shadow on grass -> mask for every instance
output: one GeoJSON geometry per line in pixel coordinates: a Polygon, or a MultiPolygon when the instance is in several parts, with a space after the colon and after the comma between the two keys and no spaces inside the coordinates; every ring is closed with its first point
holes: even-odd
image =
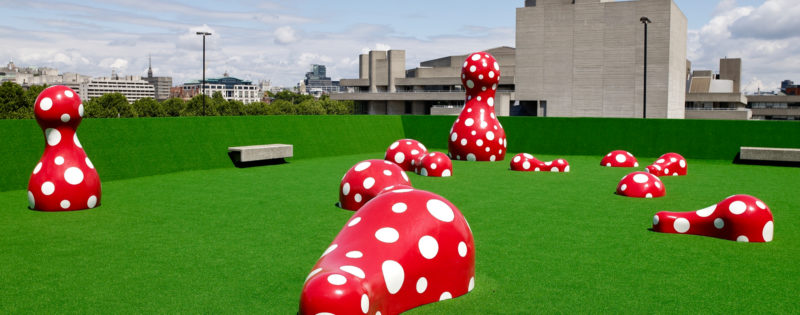
{"type": "Polygon", "coordinates": [[[253,161],[247,162],[243,162],[239,161],[239,157],[233,152],[228,152],[228,156],[235,167],[240,168],[259,167],[257,166],[277,165],[289,163],[283,158],[272,159],[266,160],[253,161]]]}
{"type": "Polygon", "coordinates": [[[754,160],[744,160],[740,158],[740,154],[739,153],[734,157],[733,164],[752,165],[769,166],[792,167],[800,167],[800,162],[780,161],[776,161],[754,160]]]}

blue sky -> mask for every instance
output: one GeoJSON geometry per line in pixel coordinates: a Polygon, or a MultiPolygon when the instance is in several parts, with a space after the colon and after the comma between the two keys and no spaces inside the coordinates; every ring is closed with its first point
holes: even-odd
{"type": "MultiPolygon", "coordinates": [[[[76,72],[94,76],[109,75],[114,68],[123,74],[145,75],[147,67],[147,55],[152,54],[155,74],[173,76],[175,85],[199,77],[201,73],[201,39],[193,33],[202,30],[214,33],[207,41],[208,76],[219,76],[226,71],[234,76],[252,80],[271,80],[274,85],[291,86],[299,82],[312,63],[326,64],[333,79],[357,76],[358,54],[371,49],[404,49],[407,53],[407,67],[411,68],[425,60],[500,46],[514,46],[515,8],[524,6],[524,0],[486,1],[463,0],[459,1],[366,1],[295,0],[288,1],[230,0],[226,1],[90,0],[3,0],[0,4],[0,64],[13,58],[17,65],[57,67],[61,72],[76,72]]],[[[674,0],[688,18],[688,56],[696,68],[717,70],[719,57],[743,57],[743,85],[749,89],[774,89],[782,78],[800,81],[800,44],[795,34],[800,27],[800,9],[795,0],[674,0]]]]}

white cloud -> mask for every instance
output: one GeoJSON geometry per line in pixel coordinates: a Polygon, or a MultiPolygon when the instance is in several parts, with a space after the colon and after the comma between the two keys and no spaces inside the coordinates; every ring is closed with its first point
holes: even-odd
{"type": "Polygon", "coordinates": [[[298,41],[299,39],[295,30],[290,26],[283,26],[276,29],[273,34],[275,37],[275,42],[283,45],[290,44],[298,41]]]}

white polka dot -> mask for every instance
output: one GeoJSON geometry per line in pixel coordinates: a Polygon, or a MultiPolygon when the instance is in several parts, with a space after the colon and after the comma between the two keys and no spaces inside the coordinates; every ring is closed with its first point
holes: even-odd
{"type": "Polygon", "coordinates": [[[392,174],[393,173],[389,170],[384,170],[383,173],[385,176],[391,176],[392,174]]]}
{"type": "Polygon", "coordinates": [[[490,161],[495,161],[496,160],[496,156],[495,155],[491,155],[490,157],[490,161]]]}
{"type": "Polygon", "coordinates": [[[328,276],[327,280],[330,284],[335,285],[342,285],[346,283],[347,281],[346,277],[343,276],[339,274],[332,274],[328,276]]]}
{"type": "Polygon", "coordinates": [[[756,204],[757,206],[762,209],[766,209],[766,206],[762,201],[758,200],[757,199],[756,204]]]}
{"type": "Polygon", "coordinates": [[[357,224],[361,221],[361,217],[355,217],[348,223],[348,227],[351,227],[357,224]]]}
{"type": "Polygon", "coordinates": [[[737,237],[736,241],[739,242],[749,242],[749,241],[748,237],[744,236],[745,235],[741,235],[737,237]]]}
{"type": "Polygon", "coordinates": [[[61,208],[63,209],[67,209],[69,208],[71,204],[70,201],[66,200],[62,200],[60,203],[61,208]]]}
{"type": "Polygon", "coordinates": [[[449,222],[453,221],[455,215],[452,209],[444,202],[440,200],[436,199],[431,199],[426,203],[426,207],[430,214],[440,221],[449,222]]]}
{"type": "Polygon", "coordinates": [[[398,147],[399,146],[399,142],[397,141],[395,142],[390,145],[390,149],[392,150],[398,147]]]}
{"type": "Polygon", "coordinates": [[[485,129],[488,125],[488,123],[484,120],[482,120],[480,124],[480,128],[483,129],[485,129]]]}
{"type": "Polygon", "coordinates": [[[342,188],[342,191],[343,195],[347,196],[348,195],[350,191],[350,187],[349,183],[345,183],[342,188]]]}
{"type": "Polygon", "coordinates": [[[65,92],[64,90],[64,95],[69,98],[72,98],[74,95],[72,91],[66,90],[65,92]]]}
{"type": "Polygon", "coordinates": [[[339,269],[355,276],[359,278],[364,279],[366,276],[363,270],[355,266],[345,265],[347,266],[341,266],[339,269]]]}
{"type": "Polygon", "coordinates": [[[634,167],[639,167],[639,163],[637,162],[635,162],[634,165],[634,167]]]}
{"type": "Polygon", "coordinates": [[[53,100],[48,97],[44,97],[40,102],[40,107],[43,111],[47,111],[52,108],[53,102],[51,101],[53,100]]]}
{"type": "Polygon", "coordinates": [[[474,120],[471,118],[467,118],[465,121],[465,125],[468,126],[472,126],[474,124],[474,120]]]}
{"type": "Polygon", "coordinates": [[[670,162],[674,163],[675,161],[676,163],[677,159],[673,157],[674,158],[670,158],[670,162]]]}
{"type": "Polygon", "coordinates": [[[410,141],[406,141],[406,145],[410,145],[413,143],[410,141]]]}
{"type": "Polygon", "coordinates": [[[557,166],[553,166],[551,169],[551,172],[559,172],[559,170],[557,166]]]}
{"type": "Polygon", "coordinates": [[[762,230],[762,236],[765,242],[769,242],[772,241],[773,237],[774,229],[774,225],[773,221],[768,221],[764,226],[762,230]]]}
{"type": "Polygon", "coordinates": [[[380,241],[386,243],[392,243],[396,242],[399,238],[399,234],[398,231],[393,228],[389,227],[385,227],[378,229],[375,233],[375,237],[380,241]]]}
{"type": "Polygon", "coordinates": [[[84,116],[84,108],[83,104],[80,104],[78,108],[79,116],[82,117],[84,116]]]}
{"type": "Polygon", "coordinates": [[[658,224],[660,220],[658,215],[654,215],[653,220],[653,225],[657,225],[658,224]]]}
{"type": "Polygon", "coordinates": [[[53,146],[57,145],[61,140],[61,134],[58,130],[51,128],[47,128],[45,131],[47,141],[48,145],[53,146]]]}
{"type": "Polygon", "coordinates": [[[29,208],[33,209],[35,206],[35,199],[33,193],[30,191],[28,191],[28,194],[29,208]]]}
{"type": "Polygon", "coordinates": [[[674,221],[673,225],[674,229],[679,233],[683,233],[687,232],[690,228],[690,223],[687,219],[683,218],[678,218],[674,221]]]}
{"type": "Polygon", "coordinates": [[[513,161],[514,163],[518,163],[520,161],[521,157],[517,155],[517,156],[514,157],[513,161]]]}
{"type": "Polygon", "coordinates": [[[470,161],[476,161],[476,157],[475,154],[471,153],[467,154],[467,160],[470,161]]]}
{"type": "Polygon", "coordinates": [[[337,244],[333,244],[326,249],[320,257],[322,257],[334,251],[338,246],[337,244]]]}
{"type": "Polygon", "coordinates": [[[652,193],[647,193],[645,196],[645,198],[651,198],[653,197],[652,193]]]}
{"type": "Polygon", "coordinates": [[[305,280],[306,282],[312,277],[322,271],[322,268],[318,268],[309,273],[309,274],[305,280]]]}
{"type": "Polygon", "coordinates": [[[441,301],[444,300],[452,299],[452,294],[448,292],[443,292],[441,295],[439,300],[441,301]]]}
{"type": "Polygon", "coordinates": [[[419,239],[418,244],[418,248],[422,256],[427,259],[433,259],[437,255],[439,247],[437,242],[435,238],[430,236],[426,235],[419,239]]]}
{"type": "Polygon", "coordinates": [[[348,252],[344,255],[348,258],[352,258],[355,259],[363,257],[363,253],[359,251],[351,251],[349,252],[348,252]]]}
{"type": "Polygon", "coordinates": [[[701,217],[707,217],[711,215],[715,211],[716,207],[716,205],[713,205],[706,208],[699,210],[696,211],[696,214],[701,217]]]}
{"type": "Polygon", "coordinates": [[[488,74],[489,78],[494,78],[495,74],[494,71],[490,71],[488,74]]]}
{"type": "Polygon", "coordinates": [[[465,257],[467,253],[467,246],[463,241],[458,243],[458,252],[461,257],[465,257]]]}
{"type": "Polygon", "coordinates": [[[624,192],[627,188],[627,185],[626,184],[622,184],[620,188],[620,190],[624,192]]]}
{"type": "Polygon", "coordinates": [[[365,189],[369,189],[373,187],[375,183],[375,179],[371,177],[367,177],[363,182],[363,186],[365,189]]]}
{"type": "Polygon", "coordinates": [[[659,164],[666,162],[665,161],[664,159],[663,159],[659,159],[655,162],[659,164]]]}
{"type": "Polygon", "coordinates": [[[82,148],[82,146],[79,140],[78,141],[77,133],[75,133],[73,137],[73,141],[74,143],[77,147],[82,148]]]}
{"type": "Polygon", "coordinates": [[[649,179],[647,175],[639,173],[639,174],[634,175],[633,180],[637,183],[644,183],[648,182],[648,178],[649,179]]]}
{"type": "Polygon", "coordinates": [[[42,166],[42,162],[39,162],[36,166],[33,172],[33,174],[36,174],[41,170],[42,166]]]}
{"type": "Polygon", "coordinates": [[[531,166],[529,161],[527,161],[523,162],[523,165],[522,165],[525,170],[529,169],[530,167],[531,166]]]}
{"type": "Polygon", "coordinates": [[[685,160],[680,160],[679,164],[681,168],[685,168],[686,167],[686,163],[685,160]]]}
{"type": "Polygon", "coordinates": [[[467,87],[471,89],[472,88],[474,88],[474,82],[471,80],[467,80],[466,85],[467,83],[467,87]]]}
{"type": "Polygon", "coordinates": [[[715,228],[720,229],[722,229],[724,226],[724,220],[721,218],[717,218],[713,221],[715,228]]]}
{"type": "Polygon", "coordinates": [[[58,156],[54,159],[54,163],[57,165],[63,165],[64,163],[64,158],[62,156],[58,156]]]}
{"type": "Polygon", "coordinates": [[[450,177],[451,175],[451,171],[449,169],[445,169],[444,172],[443,170],[441,176],[444,177],[450,177]]]}
{"type": "Polygon", "coordinates": [[[466,68],[468,64],[468,63],[466,60],[463,65],[463,68],[466,68]]]}
{"type": "Polygon", "coordinates": [[[356,195],[355,193],[354,200],[358,203],[360,203],[362,201],[362,197],[361,194],[357,193],[356,195]]]}
{"type": "Polygon", "coordinates": [[[611,165],[611,163],[606,163],[606,165],[604,166],[610,167],[611,165]]]}
{"type": "Polygon", "coordinates": [[[97,197],[93,195],[88,198],[87,203],[88,208],[94,208],[97,204],[97,197]]]}
{"type": "Polygon", "coordinates": [[[392,207],[392,211],[396,213],[402,213],[406,211],[407,210],[407,206],[406,204],[402,202],[397,202],[399,203],[395,203],[392,207]]]}
{"type": "Polygon", "coordinates": [[[729,205],[729,211],[734,214],[738,215],[744,213],[747,209],[747,205],[743,202],[738,200],[733,202],[729,205]]]}
{"type": "Polygon", "coordinates": [[[382,272],[384,279],[384,281],[390,294],[394,294],[398,292],[401,288],[403,284],[404,280],[404,271],[402,267],[398,262],[391,260],[387,260],[382,263],[382,272]]]}
{"type": "Polygon", "coordinates": [[[371,163],[369,162],[361,162],[353,169],[357,172],[358,172],[362,171],[370,167],[371,163]]]}
{"type": "Polygon", "coordinates": [[[476,141],[476,145],[479,147],[483,146],[483,140],[481,139],[477,139],[476,141]]]}
{"type": "Polygon", "coordinates": [[[470,58],[474,61],[478,61],[481,58],[479,54],[475,54],[470,58]]]}
{"type": "Polygon", "coordinates": [[[406,182],[409,182],[409,179],[406,173],[405,172],[401,172],[402,177],[403,177],[406,182]]]}
{"type": "Polygon", "coordinates": [[[477,133],[474,129],[472,132],[471,130],[471,135],[475,136],[477,133]]]}
{"type": "Polygon", "coordinates": [[[71,115],[64,113],[66,114],[61,115],[61,121],[65,123],[69,122],[71,117],[69,116],[71,115]]]}
{"type": "MultiPolygon", "coordinates": [[[[669,174],[670,173],[668,168],[665,168],[664,172],[665,174],[669,174]]],[[[676,172],[675,174],[677,174],[676,172]]]]}
{"type": "Polygon", "coordinates": [[[420,277],[417,282],[416,285],[416,291],[421,294],[422,293],[427,289],[427,279],[424,277],[420,277]]]}
{"type": "Polygon", "coordinates": [[[615,157],[616,161],[619,163],[624,163],[627,159],[625,155],[621,154],[617,154],[615,157]]]}
{"type": "Polygon", "coordinates": [[[496,90],[497,86],[497,84],[493,84],[492,89],[495,90],[496,90]]]}
{"type": "Polygon", "coordinates": [[[486,134],[486,136],[487,140],[491,141],[494,140],[495,136],[494,132],[490,131],[489,130],[486,134]]]}
{"type": "Polygon", "coordinates": [[[457,138],[457,134],[458,133],[454,132],[451,134],[451,138],[450,138],[452,142],[456,142],[455,141],[457,138]]]}
{"type": "Polygon", "coordinates": [[[489,97],[487,100],[488,105],[490,106],[494,106],[494,99],[493,97],[489,97]]]}
{"type": "Polygon", "coordinates": [[[397,152],[394,157],[394,161],[399,164],[403,163],[404,159],[405,161],[405,157],[404,153],[400,152],[397,152]]]}
{"type": "Polygon", "coordinates": [[[656,188],[661,189],[661,183],[657,181],[655,181],[654,184],[656,187],[656,188]]]}
{"type": "Polygon", "coordinates": [[[470,292],[474,289],[475,283],[474,277],[471,277],[469,282],[468,285],[468,292],[470,292]]]}
{"type": "Polygon", "coordinates": [[[420,175],[424,176],[428,176],[428,172],[426,168],[423,167],[420,172],[420,175]]]}
{"type": "Polygon", "coordinates": [[[369,296],[368,298],[367,294],[363,294],[361,300],[361,309],[364,314],[368,314],[367,313],[369,310],[369,296]]]}
{"type": "Polygon", "coordinates": [[[488,145],[485,149],[485,152],[490,152],[491,149],[488,145]]]}
{"type": "Polygon", "coordinates": [[[474,65],[472,65],[471,67],[470,65],[469,71],[471,72],[475,72],[477,69],[478,68],[474,65]]]}
{"type": "Polygon", "coordinates": [[[55,187],[53,183],[48,181],[46,182],[44,182],[41,187],[41,190],[44,195],[50,195],[54,193],[55,187]]]}
{"type": "Polygon", "coordinates": [[[433,171],[434,170],[437,168],[437,164],[435,163],[431,163],[430,167],[433,171]]]}
{"type": "Polygon", "coordinates": [[[410,152],[412,156],[418,155],[420,152],[418,150],[414,149],[410,152]]]}

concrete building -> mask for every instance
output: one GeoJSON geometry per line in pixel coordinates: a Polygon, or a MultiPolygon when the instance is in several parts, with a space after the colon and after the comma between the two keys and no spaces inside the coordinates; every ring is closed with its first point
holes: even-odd
{"type": "MultiPolygon", "coordinates": [[[[461,85],[461,67],[468,54],[444,57],[422,62],[418,68],[405,70],[406,52],[403,50],[375,51],[359,55],[359,79],[343,79],[339,82],[344,92],[330,95],[333,100],[354,100],[357,105],[357,112],[368,114],[458,114],[464,104],[465,91],[461,85]]],[[[496,58],[501,66],[501,75],[497,93],[496,110],[498,116],[509,116],[509,106],[513,98],[514,84],[514,64],[515,60],[514,47],[499,47],[486,50],[496,58]]]]}
{"type": "MultiPolygon", "coordinates": [[[[245,104],[262,101],[262,93],[258,85],[253,85],[251,81],[242,80],[234,77],[229,77],[226,72],[221,78],[210,78],[206,80],[205,87],[205,94],[211,96],[216,92],[220,92],[225,100],[234,100],[243,102],[245,104]]],[[[200,79],[183,84],[182,88],[185,92],[185,95],[191,95],[190,98],[197,94],[197,91],[200,91],[201,83],[200,79]]]]}
{"type": "Polygon", "coordinates": [[[747,97],[740,91],[741,79],[741,58],[724,58],[720,60],[719,73],[715,74],[712,70],[697,70],[691,71],[687,81],[686,108],[686,119],[711,119],[742,120],[751,119],[752,113],[747,107],[747,97]]]}
{"type": "Polygon", "coordinates": [[[672,0],[608,1],[604,0],[525,0],[525,7],[518,8],[516,13],[516,69],[515,73],[516,99],[524,106],[535,108],[537,116],[582,117],[643,117],[644,28],[639,18],[646,16],[653,22],[648,24],[647,61],[647,118],[684,118],[686,72],[687,19],[672,0]]]}
{"type": "Polygon", "coordinates": [[[311,71],[306,73],[303,83],[305,88],[305,92],[311,94],[318,96],[325,94],[335,93],[340,91],[340,81],[332,81],[330,77],[327,76],[326,71],[326,65],[313,64],[311,67],[311,71]]]}
{"type": "Polygon", "coordinates": [[[88,82],[80,84],[78,92],[80,97],[84,101],[99,97],[105,94],[114,93],[119,93],[125,96],[130,104],[142,98],[155,98],[155,89],[152,85],[138,76],[127,76],[121,77],[112,71],[112,77],[105,77],[91,78],[88,82]]]}
{"type": "Polygon", "coordinates": [[[170,96],[170,90],[172,87],[172,77],[157,76],[153,76],[152,65],[150,58],[149,63],[147,77],[143,79],[148,82],[154,86],[154,92],[156,100],[161,101],[168,99],[170,96]]]}

